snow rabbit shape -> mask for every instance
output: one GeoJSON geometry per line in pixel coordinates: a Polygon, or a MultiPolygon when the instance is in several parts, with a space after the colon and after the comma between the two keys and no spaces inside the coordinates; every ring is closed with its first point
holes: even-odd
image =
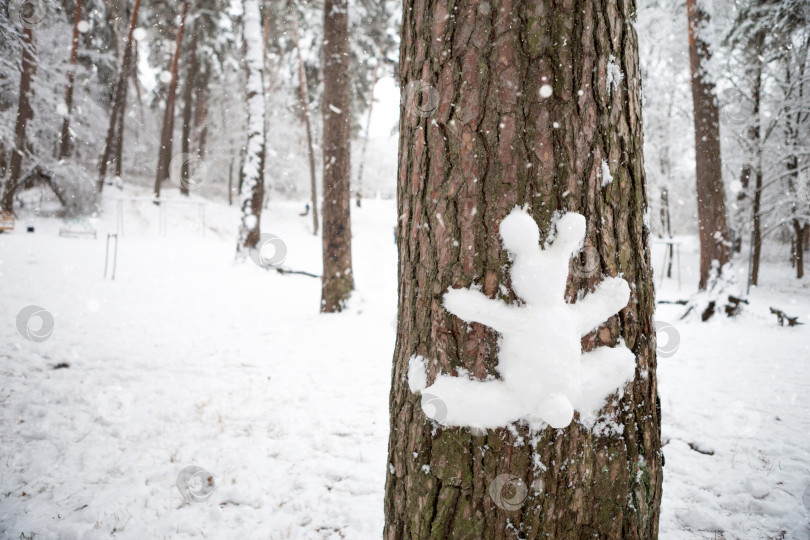
{"type": "Polygon", "coordinates": [[[566,213],[557,222],[557,235],[553,243],[540,249],[538,225],[526,211],[516,207],[500,224],[500,233],[504,246],[512,255],[511,280],[514,291],[526,304],[510,305],[472,289],[449,289],[443,297],[446,310],[469,323],[478,322],[491,327],[500,333],[498,370],[500,378],[483,381],[440,374],[432,385],[427,386],[425,360],[414,355],[409,364],[409,383],[411,391],[422,393],[422,408],[429,417],[443,425],[494,428],[525,418],[532,424],[542,421],[555,428],[564,428],[572,422],[574,410],[579,411],[582,423],[594,420],[605,399],[631,379],[635,372],[635,356],[621,341],[616,348],[601,347],[583,354],[580,339],[628,304],[630,291],[627,281],[618,277],[607,277],[592,292],[574,304],[566,303],[564,297],[570,258],[581,247],[585,233],[585,218],[578,213],[566,213]]]}

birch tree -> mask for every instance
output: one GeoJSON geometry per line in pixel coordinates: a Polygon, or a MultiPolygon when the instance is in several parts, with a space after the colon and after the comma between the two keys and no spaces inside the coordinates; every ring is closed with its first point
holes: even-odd
{"type": "Polygon", "coordinates": [[[264,79],[263,40],[260,9],[258,0],[243,0],[243,25],[244,59],[247,78],[246,84],[247,128],[248,135],[242,173],[242,179],[240,189],[240,206],[242,215],[237,248],[237,255],[246,255],[248,250],[256,247],[260,237],[260,222],[264,191],[263,182],[266,140],[265,135],[266,108],[263,83],[264,79]]]}

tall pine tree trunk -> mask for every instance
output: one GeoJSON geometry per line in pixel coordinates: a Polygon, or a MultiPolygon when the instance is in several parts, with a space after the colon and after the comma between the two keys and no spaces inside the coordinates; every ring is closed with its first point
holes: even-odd
{"type": "Polygon", "coordinates": [[[122,106],[119,111],[116,131],[114,157],[115,169],[115,177],[122,178],[123,156],[123,142],[128,94],[128,82],[124,87],[122,106]]]}
{"type": "Polygon", "coordinates": [[[154,189],[154,196],[156,200],[160,198],[162,183],[170,178],[170,164],[172,156],[174,115],[178,82],[179,62],[186,19],[189,8],[189,2],[184,2],[182,6],[182,12],[179,26],[177,31],[174,54],[171,61],[170,68],[171,79],[168,87],[166,100],[158,159],[158,163],[154,189]]]}
{"type": "Polygon", "coordinates": [[[135,0],[130,18],[127,39],[121,64],[121,68],[116,86],[107,134],[105,141],[105,146],[99,167],[99,178],[97,184],[97,192],[102,193],[108,166],[116,150],[116,139],[117,129],[120,123],[119,116],[125,107],[126,93],[126,88],[131,71],[134,43],[133,33],[136,26],[141,0],[135,0]]]}
{"type": "Polygon", "coordinates": [[[0,205],[2,210],[13,211],[14,196],[19,186],[22,169],[22,162],[26,149],[27,140],[26,133],[28,121],[33,118],[33,111],[31,104],[32,81],[37,69],[36,58],[36,47],[32,28],[24,27],[22,31],[22,59],[17,112],[15,128],[15,146],[12,150],[9,166],[9,175],[6,181],[0,205]]]}
{"type": "Polygon", "coordinates": [[[66,109],[63,121],[59,144],[59,151],[58,156],[60,160],[69,156],[70,152],[70,118],[72,111],[74,82],[75,78],[75,69],[80,35],[79,28],[80,21],[81,23],[83,0],[76,0],[75,7],[71,51],[67,76],[67,83],[65,91],[65,105],[66,109]]]}
{"type": "Polygon", "coordinates": [[[264,192],[263,182],[266,138],[265,136],[266,106],[264,91],[264,66],[261,18],[258,0],[243,0],[244,14],[243,18],[244,32],[245,62],[247,71],[246,94],[246,101],[248,117],[247,128],[248,138],[241,173],[240,188],[240,205],[242,217],[237,248],[237,256],[245,256],[248,250],[257,246],[260,238],[260,222],[264,192]]]}
{"type": "Polygon", "coordinates": [[[323,140],[323,269],[321,307],[321,312],[336,312],[342,310],[354,287],[352,269],[350,207],[350,87],[349,82],[348,7],[347,0],[324,0],[324,41],[323,140]]]}
{"type": "Polygon", "coordinates": [[[708,22],[709,16],[698,3],[702,0],[687,0],[689,50],[690,54],[691,82],[694,113],[696,168],[696,185],[700,249],[700,268],[699,289],[706,289],[714,265],[719,273],[730,256],[720,150],[720,137],[719,114],[714,83],[708,72],[711,55],[708,43],[701,38],[700,33],[708,22]]]}
{"type": "Polygon", "coordinates": [[[655,342],[652,318],[654,299],[645,214],[647,208],[643,158],[637,39],[631,23],[632,4],[595,0],[563,5],[544,0],[511,0],[451,3],[444,0],[406,0],[403,11],[400,76],[404,88],[400,124],[398,191],[399,300],[397,341],[393,363],[384,532],[385,539],[582,539],[650,540],[657,537],[663,460],[660,448],[660,410],[657,396],[655,342]],[[604,275],[623,275],[633,290],[628,307],[582,341],[585,349],[622,338],[637,357],[637,376],[603,412],[610,429],[591,430],[575,421],[563,430],[548,429],[531,435],[524,424],[480,432],[432,426],[407,384],[408,361],[414,354],[429,359],[430,372],[456,373],[462,367],[473,377],[497,376],[498,334],[477,323],[469,327],[443,310],[441,295],[450,287],[480,286],[483,293],[516,302],[509,288],[507,254],[500,244],[498,224],[517,205],[526,206],[547,238],[555,212],[576,211],[586,216],[587,242],[599,249],[599,271],[572,276],[566,293],[570,302],[604,275]],[[604,159],[614,179],[602,187],[604,159]]]}
{"type": "Polygon", "coordinates": [[[317,235],[319,227],[318,216],[318,204],[315,155],[311,122],[309,104],[309,98],[306,75],[300,49],[300,43],[297,18],[297,14],[294,10],[291,14],[293,25],[293,37],[297,56],[299,81],[301,101],[305,124],[310,173],[311,193],[311,201],[313,213],[313,235],[317,235]]]}

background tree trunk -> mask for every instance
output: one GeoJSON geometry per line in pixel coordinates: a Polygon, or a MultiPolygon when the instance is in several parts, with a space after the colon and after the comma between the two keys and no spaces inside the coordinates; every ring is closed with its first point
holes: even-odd
{"type": "Polygon", "coordinates": [[[120,178],[122,177],[122,169],[123,165],[122,161],[123,155],[123,141],[125,125],[128,91],[128,79],[124,86],[122,106],[118,112],[118,116],[116,134],[114,141],[115,147],[114,153],[115,175],[120,178]]]}
{"type": "Polygon", "coordinates": [[[76,0],[75,4],[73,29],[71,51],[67,75],[67,82],[65,92],[65,104],[66,110],[63,121],[59,144],[59,150],[58,157],[61,161],[70,155],[70,119],[72,111],[74,81],[75,79],[75,66],[77,61],[77,57],[80,33],[79,30],[79,25],[82,15],[82,0],[76,0]]]}
{"type": "Polygon", "coordinates": [[[719,115],[714,83],[707,72],[711,55],[708,44],[699,36],[701,29],[708,23],[709,15],[699,6],[699,0],[687,0],[689,50],[690,54],[691,82],[694,112],[696,167],[696,185],[700,250],[700,270],[699,289],[706,289],[713,265],[717,265],[719,272],[730,257],[730,250],[722,175],[719,115]]]}
{"type": "Polygon", "coordinates": [[[301,100],[305,124],[307,143],[310,172],[311,193],[313,216],[313,235],[317,235],[319,227],[318,216],[318,205],[315,156],[309,106],[309,97],[307,85],[307,80],[301,53],[297,18],[297,14],[293,8],[291,15],[293,24],[293,36],[298,62],[298,71],[301,100]]]}
{"type": "Polygon", "coordinates": [[[211,76],[211,68],[208,60],[203,60],[201,71],[196,87],[194,101],[194,120],[193,125],[196,138],[196,150],[197,156],[201,159],[205,159],[208,130],[208,124],[207,117],[208,113],[209,87],[211,76]]]}
{"type": "Polygon", "coordinates": [[[194,93],[195,81],[198,72],[199,62],[197,56],[198,26],[196,23],[192,30],[193,34],[189,52],[190,60],[186,75],[183,98],[184,102],[182,131],[181,150],[184,155],[180,173],[180,193],[186,196],[190,195],[188,185],[190,176],[189,157],[191,150],[191,132],[193,116],[194,93]]]}
{"type": "Polygon", "coordinates": [[[99,177],[97,185],[97,192],[102,193],[108,165],[116,148],[116,134],[119,123],[119,115],[125,107],[126,91],[132,63],[134,42],[133,33],[136,26],[141,0],[135,0],[130,18],[127,39],[121,64],[121,69],[116,87],[104,149],[99,167],[99,177]]]}
{"type": "Polygon", "coordinates": [[[182,14],[176,37],[175,49],[170,66],[171,80],[168,87],[164,115],[154,192],[155,199],[160,199],[161,184],[170,177],[170,164],[172,157],[173,136],[174,114],[178,81],[179,61],[186,18],[189,8],[189,2],[184,2],[182,6],[182,14]]]}
{"type": "Polygon", "coordinates": [[[248,137],[239,186],[242,217],[237,248],[237,256],[245,255],[248,250],[257,246],[260,238],[260,222],[264,192],[263,180],[266,138],[265,136],[266,106],[264,91],[264,61],[260,10],[258,0],[243,0],[244,14],[243,18],[244,30],[245,62],[247,71],[246,98],[248,117],[247,127],[248,137]]]}
{"type": "Polygon", "coordinates": [[[362,183],[365,159],[368,143],[372,113],[374,101],[374,89],[378,80],[379,64],[375,68],[370,91],[366,123],[363,141],[358,168],[357,180],[355,190],[356,202],[357,208],[361,207],[362,202],[362,183]]]}
{"type": "Polygon", "coordinates": [[[389,539],[628,539],[647,540],[657,538],[663,459],[660,449],[660,408],[657,396],[653,288],[648,245],[649,230],[642,224],[647,206],[642,150],[641,109],[636,35],[631,24],[632,5],[599,0],[563,5],[541,0],[502,0],[495,3],[406,0],[403,11],[400,78],[404,87],[400,123],[398,190],[399,299],[397,340],[392,376],[384,538],[389,539]],[[523,424],[476,434],[467,429],[436,428],[426,417],[405,376],[412,354],[429,359],[429,385],[436,372],[453,373],[462,367],[475,377],[497,376],[497,335],[486,326],[465,324],[442,309],[441,295],[450,287],[480,286],[485,294],[516,302],[509,288],[507,253],[501,248],[498,225],[515,205],[526,205],[547,238],[554,213],[568,210],[583,213],[587,222],[587,242],[598,249],[599,269],[572,275],[567,292],[568,300],[600,280],[600,274],[623,275],[633,291],[628,307],[583,341],[584,349],[623,338],[637,357],[638,375],[625,388],[623,398],[610,401],[602,414],[619,429],[590,430],[575,421],[563,430],[550,429],[531,435],[523,424]],[[521,485],[527,497],[510,506],[497,506],[493,498],[519,499],[521,485]],[[613,180],[602,188],[602,159],[608,162],[613,180]],[[496,478],[512,480],[499,492],[496,478]]]}
{"type": "Polygon", "coordinates": [[[334,312],[342,310],[354,287],[353,281],[351,249],[350,196],[350,89],[349,82],[348,11],[347,0],[324,0],[324,73],[323,108],[323,266],[321,312],[334,312]]]}
{"type": "Polygon", "coordinates": [[[31,97],[32,80],[36,72],[37,67],[36,60],[36,46],[32,29],[25,26],[22,30],[22,59],[17,112],[15,128],[15,146],[11,153],[11,157],[9,161],[9,175],[6,181],[0,206],[7,211],[13,211],[14,196],[19,186],[21,176],[23,155],[25,154],[27,141],[26,132],[28,121],[33,118],[33,112],[30,101],[31,97]]]}

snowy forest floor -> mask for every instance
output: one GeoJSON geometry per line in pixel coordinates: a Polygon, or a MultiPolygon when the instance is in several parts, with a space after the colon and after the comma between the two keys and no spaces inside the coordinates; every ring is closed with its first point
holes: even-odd
{"type": "MultiPolygon", "coordinates": [[[[103,277],[106,232],[116,232],[116,190],[109,190],[96,239],[59,237],[62,220],[22,216],[15,232],[0,235],[0,464],[0,538],[142,538],[328,538],[371,539],[381,537],[388,422],[388,395],[396,318],[396,247],[393,241],[395,202],[366,200],[362,209],[352,208],[354,270],[357,289],[346,312],[339,315],[319,315],[320,279],[265,270],[249,262],[234,264],[236,208],[208,204],[204,237],[199,235],[196,206],[167,205],[167,236],[158,234],[158,208],[148,202],[125,202],[115,281],[103,277]],[[216,481],[212,496],[204,502],[184,503],[175,484],[180,471],[191,464],[208,470],[216,481]],[[39,305],[54,316],[53,334],[42,343],[25,340],[17,330],[17,314],[28,305],[39,305]],[[23,232],[29,223],[37,228],[33,235],[23,232]]],[[[781,329],[767,309],[773,305],[810,323],[810,281],[797,282],[782,265],[764,265],[762,284],[739,319],[680,323],[681,306],[659,305],[657,318],[674,326],[659,362],[665,459],[661,539],[810,539],[810,417],[807,400],[810,387],[810,325],[781,329]]],[[[311,218],[298,216],[304,203],[273,202],[263,218],[263,230],[283,238],[287,248],[286,268],[320,273],[320,242],[311,232],[311,218]]],[[[686,298],[694,288],[697,253],[694,239],[684,237],[682,290],[675,280],[665,280],[658,298],[686,298]]],[[[663,247],[655,245],[652,259],[658,271],[663,247]]],[[[126,195],[146,195],[128,186],[126,195]]]]}

